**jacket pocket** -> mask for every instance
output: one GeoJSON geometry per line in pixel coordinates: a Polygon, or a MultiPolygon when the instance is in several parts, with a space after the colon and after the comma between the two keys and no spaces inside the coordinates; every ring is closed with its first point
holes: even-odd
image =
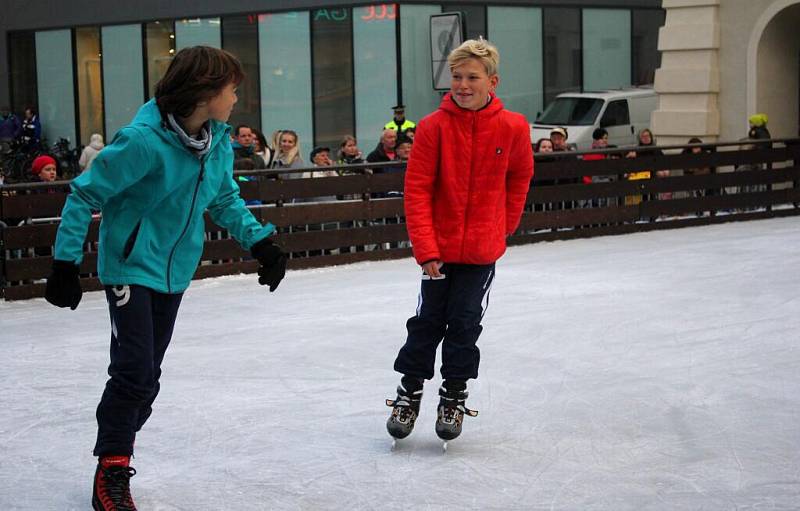
{"type": "Polygon", "coordinates": [[[122,256],[123,261],[127,260],[133,250],[134,246],[136,242],[141,225],[141,219],[135,227],[129,236],[124,246],[122,256]]]}

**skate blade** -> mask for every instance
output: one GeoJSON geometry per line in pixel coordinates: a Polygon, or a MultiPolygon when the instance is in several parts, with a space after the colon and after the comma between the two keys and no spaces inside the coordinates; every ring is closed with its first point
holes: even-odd
{"type": "Polygon", "coordinates": [[[397,439],[393,437],[390,450],[393,451],[395,451],[398,445],[397,439]]]}
{"type": "Polygon", "coordinates": [[[442,448],[443,454],[447,453],[448,449],[448,441],[443,441],[442,446],[442,448]]]}

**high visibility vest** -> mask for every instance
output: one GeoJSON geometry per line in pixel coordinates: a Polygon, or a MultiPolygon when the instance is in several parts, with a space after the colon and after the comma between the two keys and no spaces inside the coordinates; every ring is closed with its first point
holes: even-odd
{"type": "Polygon", "coordinates": [[[398,126],[394,119],[388,123],[384,127],[384,129],[391,129],[397,131],[398,133],[402,133],[410,128],[415,128],[416,124],[410,120],[406,119],[401,126],[398,126]]]}

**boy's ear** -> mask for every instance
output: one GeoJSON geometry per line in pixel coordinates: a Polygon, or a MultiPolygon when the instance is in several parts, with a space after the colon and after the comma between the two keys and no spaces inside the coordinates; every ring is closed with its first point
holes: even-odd
{"type": "Polygon", "coordinates": [[[490,79],[490,92],[495,92],[499,84],[499,75],[495,74],[495,75],[490,76],[489,81],[490,79]]]}

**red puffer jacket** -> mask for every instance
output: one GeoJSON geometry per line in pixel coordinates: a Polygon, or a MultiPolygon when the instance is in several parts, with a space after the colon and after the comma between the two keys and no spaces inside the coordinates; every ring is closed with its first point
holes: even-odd
{"type": "Polygon", "coordinates": [[[506,250],[506,237],[515,231],[519,223],[533,173],[533,157],[528,124],[523,115],[505,110],[501,101],[493,95],[491,102],[482,110],[474,111],[458,108],[448,92],[437,111],[419,121],[405,179],[405,208],[407,227],[416,260],[420,265],[432,260],[441,260],[446,263],[489,264],[500,258],[506,250]]]}

